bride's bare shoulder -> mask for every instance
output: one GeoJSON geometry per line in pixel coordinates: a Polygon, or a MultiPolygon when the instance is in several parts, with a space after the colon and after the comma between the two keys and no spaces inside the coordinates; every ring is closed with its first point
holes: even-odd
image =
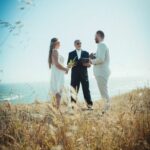
{"type": "Polygon", "coordinates": [[[52,52],[53,57],[54,56],[58,56],[58,51],[54,49],[52,52]]]}

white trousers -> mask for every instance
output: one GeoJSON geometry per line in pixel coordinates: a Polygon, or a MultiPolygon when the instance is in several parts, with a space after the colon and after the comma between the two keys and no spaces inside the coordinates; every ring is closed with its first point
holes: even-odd
{"type": "Polygon", "coordinates": [[[99,76],[94,77],[96,78],[97,84],[101,95],[103,99],[104,99],[108,102],[109,101],[108,88],[107,83],[108,85],[108,79],[103,78],[105,77],[99,76]]]}

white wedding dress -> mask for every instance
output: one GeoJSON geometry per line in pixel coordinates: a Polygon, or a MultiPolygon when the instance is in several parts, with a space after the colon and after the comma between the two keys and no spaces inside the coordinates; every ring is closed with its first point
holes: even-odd
{"type": "MultiPolygon", "coordinates": [[[[51,68],[51,73],[50,86],[50,90],[51,94],[55,95],[57,93],[61,94],[64,87],[64,78],[65,72],[59,69],[55,66],[56,65],[52,63],[51,68]]],[[[64,57],[58,54],[58,61],[62,66],[64,63],[64,57]]]]}

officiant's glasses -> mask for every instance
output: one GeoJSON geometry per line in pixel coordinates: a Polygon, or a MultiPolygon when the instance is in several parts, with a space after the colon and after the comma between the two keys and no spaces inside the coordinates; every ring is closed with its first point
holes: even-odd
{"type": "Polygon", "coordinates": [[[81,45],[81,42],[79,42],[75,44],[80,45],[81,45]]]}

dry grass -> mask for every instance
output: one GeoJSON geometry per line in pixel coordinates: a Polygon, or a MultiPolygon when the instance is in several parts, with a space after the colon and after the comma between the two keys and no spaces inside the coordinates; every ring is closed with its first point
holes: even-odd
{"type": "Polygon", "coordinates": [[[150,150],[150,89],[145,88],[141,89],[135,90],[127,94],[112,98],[111,105],[111,109],[105,114],[101,116],[101,109],[103,105],[102,101],[95,103],[93,111],[81,111],[80,107],[76,108],[73,115],[69,114],[66,110],[68,109],[63,105],[60,111],[55,110],[50,103],[43,103],[35,102],[34,104],[18,105],[12,105],[8,103],[0,104],[0,149],[5,150],[23,150],[64,150],[131,150],[150,150]]]}

